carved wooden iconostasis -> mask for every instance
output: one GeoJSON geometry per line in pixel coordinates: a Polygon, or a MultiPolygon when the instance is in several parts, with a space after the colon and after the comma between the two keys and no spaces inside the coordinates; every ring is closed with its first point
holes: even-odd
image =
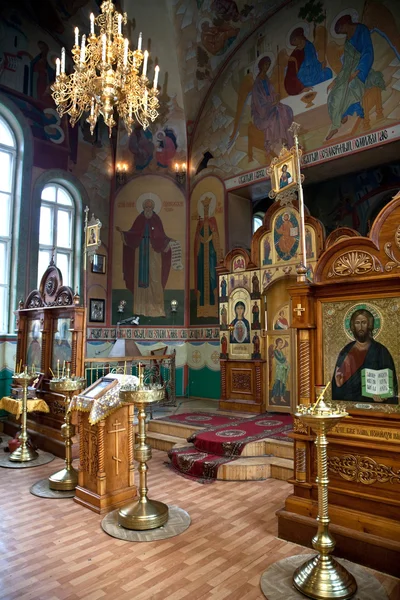
{"type": "MultiPolygon", "coordinates": [[[[16,367],[27,365],[31,369],[34,364],[36,370],[44,375],[35,396],[45,399],[49,407],[50,413],[29,413],[27,423],[30,436],[39,447],[62,457],[65,455],[64,442],[60,434],[60,429],[64,419],[64,396],[50,391],[49,384],[51,370],[56,374],[58,363],[62,369],[64,362],[71,362],[71,375],[84,376],[84,323],[85,309],[79,306],[80,299],[69,286],[63,286],[62,273],[52,261],[43,276],[38,290],[32,291],[17,312],[17,338],[16,367]]],[[[10,416],[5,425],[6,433],[15,434],[20,425],[10,416]]]]}
{"type": "MultiPolygon", "coordinates": [[[[292,306],[301,305],[304,310],[293,314],[292,326],[296,329],[299,342],[299,401],[306,403],[315,402],[316,387],[330,383],[326,397],[345,407],[349,415],[328,434],[329,506],[332,532],[336,540],[335,554],[388,573],[398,576],[400,560],[400,408],[399,401],[400,347],[400,193],[376,217],[368,237],[362,237],[348,230],[337,230],[315,268],[313,285],[295,285],[289,290],[292,306]]],[[[316,527],[315,517],[318,511],[316,476],[316,455],[313,434],[295,418],[294,432],[295,460],[294,493],[287,498],[284,509],[278,512],[279,537],[309,546],[316,527]]]]}
{"type": "MultiPolygon", "coordinates": [[[[266,213],[263,226],[253,235],[251,257],[244,249],[233,249],[225,258],[224,265],[219,267],[219,302],[221,357],[221,408],[261,413],[265,411],[290,412],[295,408],[297,401],[296,389],[297,373],[296,359],[297,353],[297,340],[291,325],[293,310],[288,290],[296,281],[296,268],[300,261],[300,241],[299,212],[297,206],[283,206],[277,202],[266,213]]],[[[307,278],[312,282],[314,269],[323,244],[323,227],[319,221],[307,215],[305,219],[306,245],[308,264],[307,278]]]]}

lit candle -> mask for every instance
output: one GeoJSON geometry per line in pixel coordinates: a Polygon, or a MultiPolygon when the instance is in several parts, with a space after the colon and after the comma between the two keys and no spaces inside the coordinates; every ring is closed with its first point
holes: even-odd
{"type": "Polygon", "coordinates": [[[156,90],[157,90],[157,88],[159,73],[160,68],[157,64],[157,66],[155,66],[155,71],[154,78],[153,89],[156,90]]]}
{"type": "Polygon", "coordinates": [[[138,42],[138,50],[141,50],[142,48],[142,32],[140,32],[138,42]]]}
{"type": "Polygon", "coordinates": [[[79,44],[79,28],[77,27],[76,26],[74,31],[75,33],[75,46],[78,46],[79,44]]]}
{"type": "Polygon", "coordinates": [[[132,118],[133,107],[131,102],[129,105],[129,117],[132,118]]]}
{"type": "Polygon", "coordinates": [[[59,77],[60,73],[60,58],[57,57],[56,60],[56,77],[59,77]]]}
{"type": "Polygon", "coordinates": [[[90,15],[90,34],[93,35],[94,35],[94,22],[95,20],[94,15],[92,12],[90,15]]]}
{"type": "Polygon", "coordinates": [[[143,77],[145,77],[147,72],[148,58],[149,54],[147,50],[144,53],[143,71],[142,73],[143,77]]]}
{"type": "Polygon", "coordinates": [[[62,378],[63,377],[64,379],[65,367],[65,361],[63,361],[62,378]]]}
{"type": "Polygon", "coordinates": [[[35,365],[33,362],[32,367],[32,374],[35,374],[35,365]]]}
{"type": "Polygon", "coordinates": [[[81,49],[80,58],[80,62],[81,64],[85,62],[85,49],[86,39],[86,35],[83,35],[82,38],[81,49]]]}
{"type": "Polygon", "coordinates": [[[62,48],[61,51],[61,73],[64,74],[65,74],[65,48],[62,48]]]}
{"type": "Polygon", "coordinates": [[[175,163],[175,171],[178,172],[179,168],[179,167],[178,163],[175,163]]]}
{"type": "Polygon", "coordinates": [[[122,33],[122,15],[120,14],[118,14],[118,34],[121,35],[122,33]]]}
{"type": "Polygon", "coordinates": [[[148,102],[148,91],[146,88],[144,95],[144,106],[145,110],[147,110],[148,102]]]}
{"type": "Polygon", "coordinates": [[[186,172],[187,168],[187,166],[185,162],[184,164],[183,162],[182,167],[183,172],[186,172]]]}
{"type": "Polygon", "coordinates": [[[124,40],[124,48],[123,63],[124,67],[126,67],[128,63],[128,51],[129,41],[126,37],[124,40]]]}
{"type": "Polygon", "coordinates": [[[106,34],[103,34],[102,37],[102,62],[105,63],[106,61],[106,47],[107,41],[106,34]]]}
{"type": "Polygon", "coordinates": [[[58,358],[57,363],[57,377],[59,380],[60,376],[60,361],[58,358]]]}
{"type": "Polygon", "coordinates": [[[95,116],[94,115],[94,100],[92,97],[91,106],[91,117],[95,116]]]}

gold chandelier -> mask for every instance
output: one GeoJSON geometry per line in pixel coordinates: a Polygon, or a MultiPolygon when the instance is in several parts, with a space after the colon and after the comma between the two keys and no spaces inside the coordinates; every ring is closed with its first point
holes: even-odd
{"type": "Polygon", "coordinates": [[[90,113],[87,119],[92,135],[99,116],[102,115],[111,137],[112,128],[117,124],[114,118],[114,108],[123,120],[128,133],[132,132],[132,125],[136,121],[146,130],[150,121],[154,121],[158,115],[157,109],[159,105],[157,88],[159,67],[155,67],[153,84],[151,85],[147,76],[149,54],[147,50],[142,51],[142,34],[140,32],[137,49],[132,52],[129,48],[129,40],[122,35],[122,25],[127,23],[127,15],[116,12],[113,1],[105,0],[101,6],[101,14],[95,17],[93,12],[90,16],[90,36],[83,35],[79,45],[79,29],[75,27],[75,43],[72,49],[72,55],[74,63],[74,70],[69,76],[65,72],[65,47],[61,51],[61,60],[56,58],[56,79],[51,87],[59,115],[69,114],[72,128],[84,113],[90,113]],[[95,23],[99,29],[98,35],[95,34],[95,23]]]}

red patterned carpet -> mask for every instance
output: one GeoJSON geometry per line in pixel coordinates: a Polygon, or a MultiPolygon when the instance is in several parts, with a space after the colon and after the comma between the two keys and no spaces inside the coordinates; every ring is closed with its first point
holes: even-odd
{"type": "Polygon", "coordinates": [[[196,426],[197,427],[214,427],[222,425],[226,425],[235,422],[242,421],[244,417],[233,416],[209,412],[192,412],[190,413],[183,413],[164,417],[160,417],[156,420],[196,426]]]}
{"type": "Polygon", "coordinates": [[[168,453],[173,468],[182,475],[204,483],[213,481],[217,477],[218,467],[223,464],[239,458],[246,444],[259,440],[269,438],[285,441],[292,441],[287,436],[288,432],[292,430],[293,422],[291,415],[271,413],[267,413],[244,419],[230,416],[201,413],[187,413],[171,417],[167,419],[188,424],[200,423],[200,420],[189,421],[190,418],[198,417],[198,419],[209,416],[212,420],[203,422],[208,428],[199,431],[189,437],[187,441],[195,444],[189,446],[173,449],[168,453]],[[229,419],[228,423],[220,422],[225,418],[229,419]]]}

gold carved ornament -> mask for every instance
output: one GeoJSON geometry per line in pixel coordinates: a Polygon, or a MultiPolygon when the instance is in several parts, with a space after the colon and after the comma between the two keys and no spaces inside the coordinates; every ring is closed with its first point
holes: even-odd
{"type": "Polygon", "coordinates": [[[366,274],[372,271],[381,272],[383,267],[376,257],[367,252],[351,251],[342,254],[336,259],[328,273],[328,277],[343,277],[366,274]]]}
{"type": "MultiPolygon", "coordinates": [[[[385,270],[389,272],[393,270],[393,268],[400,268],[400,262],[394,255],[393,250],[393,246],[391,242],[387,242],[384,247],[385,254],[391,259],[385,265],[385,270]]],[[[400,224],[395,233],[394,239],[396,247],[400,250],[400,224]]]]}
{"type": "Polygon", "coordinates": [[[296,433],[303,433],[307,435],[309,434],[309,429],[299,418],[295,417],[294,417],[293,422],[293,431],[296,433]]]}
{"type": "Polygon", "coordinates": [[[377,462],[373,459],[366,456],[350,455],[346,455],[342,457],[328,457],[328,469],[341,477],[347,481],[357,482],[366,485],[371,485],[375,483],[400,483],[400,470],[395,470],[391,467],[377,462]]]}
{"type": "Polygon", "coordinates": [[[251,373],[238,373],[232,372],[232,389],[238,391],[247,391],[251,390],[251,373]]]}

